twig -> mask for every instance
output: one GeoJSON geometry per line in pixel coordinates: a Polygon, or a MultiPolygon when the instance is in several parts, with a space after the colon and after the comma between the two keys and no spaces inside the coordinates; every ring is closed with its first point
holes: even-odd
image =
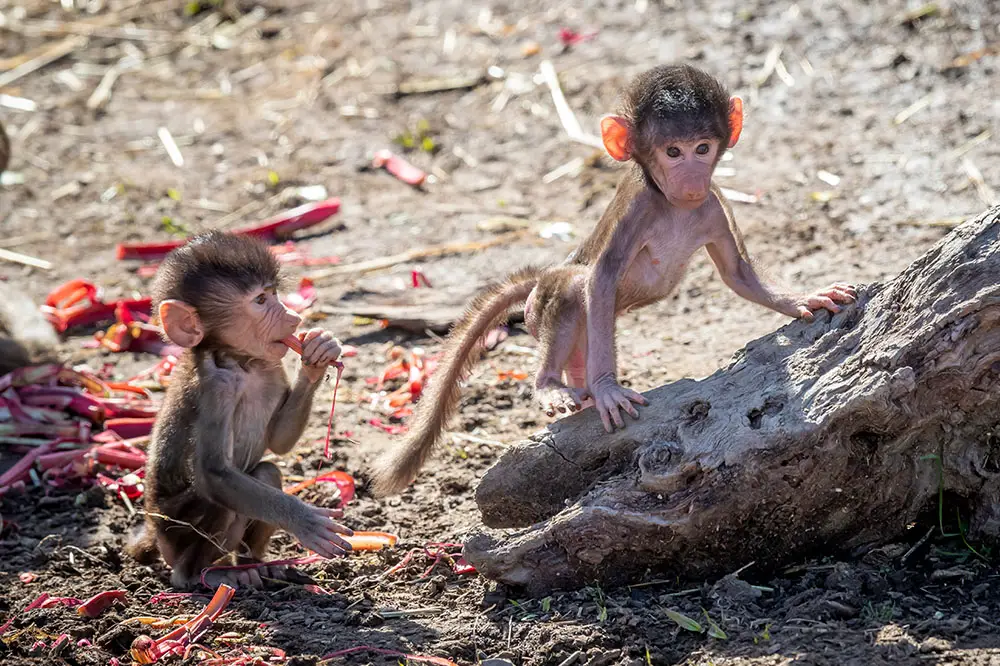
{"type": "Polygon", "coordinates": [[[839,185],[841,178],[835,174],[825,170],[818,170],[816,174],[817,178],[832,187],[839,185]]]}
{"type": "Polygon", "coordinates": [[[46,240],[50,238],[50,234],[46,233],[40,233],[42,234],[25,235],[17,236],[4,239],[0,239],[0,248],[8,248],[17,246],[42,240],[46,240]]]}
{"type": "Polygon", "coordinates": [[[571,140],[603,150],[604,146],[600,139],[583,131],[574,113],[568,104],[561,89],[557,74],[550,60],[540,62],[540,71],[543,78],[550,89],[554,104],[561,122],[567,134],[571,140]]]}
{"type": "MultiPolygon", "coordinates": [[[[10,59],[0,60],[0,69],[11,70],[0,79],[0,87],[7,85],[21,77],[57,60],[88,43],[88,36],[70,36],[53,44],[47,43],[37,48],[10,59]],[[18,75],[8,80],[4,77],[14,75],[15,71],[19,71],[18,75]],[[26,67],[32,63],[31,69],[20,71],[22,67],[26,67]]],[[[88,21],[82,21],[66,25],[81,26],[80,30],[107,28],[139,16],[150,16],[164,9],[178,8],[185,4],[185,0],[162,0],[158,2],[150,3],[143,0],[133,0],[129,5],[119,10],[88,21]]]]}
{"type": "Polygon", "coordinates": [[[33,112],[37,110],[37,103],[30,99],[4,94],[0,94],[0,105],[11,109],[28,112],[33,112]]]}
{"type": "MultiPolygon", "coordinates": [[[[119,40],[143,41],[165,43],[191,43],[203,47],[211,46],[210,42],[202,36],[192,35],[177,35],[171,31],[140,28],[129,28],[111,27],[83,21],[70,23],[42,20],[40,21],[23,21],[7,26],[8,30],[31,36],[61,36],[72,35],[119,40]]],[[[116,20],[121,20],[121,16],[116,16],[116,20]]]]}
{"type": "Polygon", "coordinates": [[[234,22],[220,26],[213,31],[211,38],[211,43],[215,48],[224,50],[232,48],[236,43],[236,39],[251,28],[259,24],[267,18],[267,11],[262,7],[256,7],[252,10],[241,16],[234,22]]]}
{"type": "MultiPolygon", "coordinates": [[[[663,584],[669,584],[674,582],[673,580],[663,579],[656,580],[639,583],[628,586],[630,590],[653,586],[663,584]]],[[[660,596],[674,597],[685,596],[692,594],[698,593],[702,590],[699,588],[693,588],[671,593],[660,596]]]]}
{"type": "Polygon", "coordinates": [[[786,86],[791,87],[795,85],[795,81],[788,71],[782,60],[779,58],[775,66],[775,71],[778,76],[786,86]]]}
{"type": "Polygon", "coordinates": [[[992,207],[997,203],[996,193],[985,181],[979,169],[967,158],[962,158],[963,166],[970,180],[976,188],[980,198],[987,206],[992,207]]]}
{"type": "Polygon", "coordinates": [[[50,270],[53,266],[50,262],[34,257],[9,250],[0,248],[0,260],[3,260],[24,265],[32,266],[46,270],[50,270]]]}
{"type": "Polygon", "coordinates": [[[971,216],[959,216],[947,218],[926,220],[908,220],[897,222],[896,224],[918,227],[931,227],[954,228],[966,220],[971,216]]]}
{"type": "Polygon", "coordinates": [[[451,437],[457,440],[493,446],[502,446],[505,444],[500,441],[478,437],[464,433],[452,432],[448,433],[451,437]]]}
{"type": "Polygon", "coordinates": [[[473,89],[487,80],[486,73],[478,73],[457,76],[425,79],[411,79],[399,83],[395,90],[390,93],[399,96],[430,94],[447,91],[473,89]]]}
{"type": "Polygon", "coordinates": [[[0,75],[0,88],[7,86],[27,75],[39,70],[52,63],[57,61],[87,44],[89,40],[85,37],[71,37],[60,41],[49,47],[36,57],[0,75]]]}
{"type": "Polygon", "coordinates": [[[167,522],[173,523],[184,526],[190,529],[214,546],[221,552],[228,552],[228,549],[224,548],[219,542],[206,533],[200,530],[191,523],[170,517],[166,515],[159,513],[142,510],[136,512],[145,516],[149,516],[163,520],[167,522]]]}
{"type": "Polygon", "coordinates": [[[766,56],[761,71],[754,80],[755,87],[760,87],[764,85],[776,68],[783,48],[783,44],[774,44],[766,56]]]}
{"type": "Polygon", "coordinates": [[[902,111],[897,114],[894,118],[893,123],[897,125],[901,124],[920,111],[928,107],[934,98],[934,94],[931,93],[918,100],[902,111]]]}
{"type": "Polygon", "coordinates": [[[384,619],[391,619],[411,617],[418,617],[438,615],[444,610],[440,607],[426,607],[407,610],[389,611],[379,611],[376,613],[384,619]]]}
{"type": "Polygon", "coordinates": [[[583,167],[586,161],[581,157],[577,157],[545,174],[542,178],[543,183],[548,184],[553,182],[564,176],[578,173],[583,167]]]}
{"type": "Polygon", "coordinates": [[[719,187],[722,193],[728,200],[744,203],[759,203],[759,197],[755,195],[745,193],[725,187],[719,187]]]}
{"type": "Polygon", "coordinates": [[[582,652],[578,650],[573,653],[559,664],[559,666],[570,666],[577,661],[582,654],[582,652]]]}
{"type": "Polygon", "coordinates": [[[973,148],[983,143],[992,137],[992,132],[990,129],[986,129],[978,135],[964,143],[947,155],[949,159],[956,159],[962,156],[968,152],[973,148]]]}
{"type": "Polygon", "coordinates": [[[210,200],[203,198],[201,198],[193,202],[188,202],[185,200],[182,204],[183,206],[201,209],[219,213],[228,214],[232,212],[231,207],[226,204],[210,200]]]}
{"type": "Polygon", "coordinates": [[[57,550],[67,550],[76,552],[92,562],[103,566],[107,563],[76,546],[68,544],[63,546],[59,546],[57,550]]]}
{"type": "Polygon", "coordinates": [[[932,535],[936,527],[932,526],[928,530],[925,535],[914,544],[900,559],[900,565],[904,565],[909,559],[921,546],[925,544],[932,535]]]}
{"type": "Polygon", "coordinates": [[[165,127],[161,126],[157,131],[157,135],[164,146],[173,164],[178,167],[183,167],[184,163],[183,157],[169,130],[165,127]]]}
{"type": "Polygon", "coordinates": [[[387,257],[333,267],[312,273],[308,277],[313,280],[318,280],[341,275],[354,274],[362,274],[388,268],[398,264],[425,258],[476,251],[497,245],[507,243],[525,235],[529,230],[518,230],[499,235],[492,239],[484,241],[457,243],[449,243],[411,250],[387,257]]]}
{"type": "Polygon", "coordinates": [[[128,66],[120,63],[111,67],[107,70],[96,88],[88,99],[86,105],[88,109],[95,110],[102,108],[110,99],[113,86],[121,74],[128,66]]]}

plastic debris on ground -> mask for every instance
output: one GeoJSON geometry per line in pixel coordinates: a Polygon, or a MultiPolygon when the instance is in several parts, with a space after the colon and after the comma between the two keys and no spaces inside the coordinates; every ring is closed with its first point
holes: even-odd
{"type": "Polygon", "coordinates": [[[194,618],[160,638],[155,640],[145,635],[138,636],[131,644],[130,654],[135,661],[141,664],[155,663],[163,658],[173,654],[183,654],[189,646],[197,642],[211,627],[229,603],[235,593],[234,588],[223,584],[217,590],[205,608],[194,618]]]}
{"type": "Polygon", "coordinates": [[[308,277],[303,277],[300,281],[297,291],[285,295],[281,300],[285,306],[297,313],[302,313],[314,304],[317,298],[317,291],[312,281],[308,277]]]}
{"type": "MultiPolygon", "coordinates": [[[[437,357],[427,358],[423,349],[418,347],[407,351],[404,347],[395,346],[386,354],[391,362],[377,377],[368,377],[365,381],[375,389],[369,398],[370,407],[375,411],[396,420],[401,420],[412,414],[412,406],[421,396],[425,383],[436,367],[437,357]],[[400,387],[390,392],[385,391],[386,383],[401,379],[403,383],[400,387]]],[[[406,431],[405,426],[385,423],[379,417],[369,419],[369,424],[390,434],[399,434],[406,431]]]]}
{"type": "MultiPolygon", "coordinates": [[[[332,198],[324,201],[306,204],[280,214],[260,223],[233,231],[234,234],[253,236],[271,242],[280,242],[293,232],[320,223],[340,210],[340,199],[332,198]]],[[[116,256],[119,260],[134,259],[149,261],[160,259],[165,256],[172,250],[185,244],[187,239],[148,243],[123,243],[118,245],[116,256]]]]}
{"type": "Polygon", "coordinates": [[[414,187],[418,187],[424,183],[427,177],[426,173],[411,164],[401,157],[393,153],[387,149],[382,149],[377,152],[373,158],[372,165],[376,168],[383,168],[391,174],[401,181],[414,187]]]}
{"type": "Polygon", "coordinates": [[[0,378],[0,444],[10,451],[25,455],[0,477],[0,495],[25,486],[27,480],[34,478],[42,485],[55,489],[82,487],[97,482],[115,493],[131,508],[131,501],[142,496],[141,470],[146,460],[143,448],[148,439],[158,407],[145,390],[123,383],[108,383],[83,368],[71,369],[55,363],[18,369],[0,378]]]}
{"type": "Polygon", "coordinates": [[[48,321],[52,323],[57,332],[63,333],[72,328],[85,326],[116,319],[120,310],[133,319],[144,317],[148,321],[151,308],[151,298],[124,299],[108,302],[102,301],[102,290],[92,283],[82,279],[75,279],[62,284],[49,293],[44,304],[40,309],[48,321]]]}

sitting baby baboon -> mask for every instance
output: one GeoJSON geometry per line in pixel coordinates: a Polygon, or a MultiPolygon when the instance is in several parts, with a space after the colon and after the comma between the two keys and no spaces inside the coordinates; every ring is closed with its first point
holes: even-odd
{"type": "MultiPolygon", "coordinates": [[[[260,460],[267,449],[280,455],[292,449],[304,430],[316,390],[327,369],[340,356],[340,344],[330,333],[316,328],[298,336],[302,344],[302,368],[291,386],[281,362],[288,348],[281,340],[294,334],[302,319],[278,299],[279,263],[260,240],[211,231],[196,237],[164,258],[151,288],[155,308],[168,339],[186,349],[177,364],[153,430],[146,470],[145,510],[147,514],[143,532],[127,549],[138,560],[150,563],[158,552],[172,569],[171,585],[185,589],[200,581],[202,571],[225,556],[239,563],[261,562],[274,529],[284,528],[308,548],[327,558],[344,554],[351,546],[337,535],[353,532],[332,520],[343,515],[340,510],[314,506],[282,491],[279,467],[260,460]]],[[[230,573],[210,572],[205,584],[261,585],[261,572],[253,568],[230,573]]],[[[280,578],[285,572],[272,568],[263,575],[280,578]]]]}

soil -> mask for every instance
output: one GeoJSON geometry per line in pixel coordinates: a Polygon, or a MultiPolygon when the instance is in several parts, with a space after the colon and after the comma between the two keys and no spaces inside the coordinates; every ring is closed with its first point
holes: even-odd
{"type": "MultiPolygon", "coordinates": [[[[291,479],[334,467],[354,475],[360,487],[345,520],[354,529],[385,530],[401,536],[395,549],[302,567],[323,590],[282,583],[239,593],[201,644],[237,663],[271,663],[277,648],[301,666],[337,650],[366,646],[448,658],[463,665],[498,658],[518,664],[1000,664],[1000,584],[985,546],[956,540],[951,497],[911,528],[912,539],[844,560],[819,557],[770,574],[748,569],[719,581],[644,580],[624,590],[592,588],[542,599],[519,599],[478,576],[459,576],[419,551],[401,572],[382,575],[410,550],[431,542],[462,542],[479,523],[473,494],[478,478],[508,443],[544,427],[549,420],[532,405],[529,380],[498,379],[498,370],[535,371],[534,341],[520,326],[472,373],[453,430],[478,440],[452,439],[405,494],[380,502],[366,490],[368,464],[397,438],[369,425],[368,386],[392,345],[436,351],[440,341],[340,315],[323,316],[321,307],[386,293],[405,303],[412,268],[421,268],[444,302],[461,303],[473,287],[521,265],[559,261],[595,225],[622,171],[590,147],[569,141],[538,71],[541,60],[551,59],[570,105],[588,133],[614,106],[621,83],[654,63],[684,59],[718,74],[746,101],[747,126],[717,182],[759,200],[733,205],[750,250],[774,279],[805,289],[843,280],[861,284],[893,276],[966,217],[996,201],[989,184],[1000,183],[996,54],[952,68],[952,60],[1000,41],[996,2],[970,0],[933,4],[894,2],[600,2],[581,8],[523,2],[466,5],[456,0],[327,3],[317,0],[202,3],[151,1],[131,22],[113,22],[69,54],[0,90],[36,102],[35,110],[16,110],[0,96],[0,117],[12,137],[11,183],[0,188],[1,246],[53,262],[50,270],[0,263],[0,279],[39,300],[64,280],[83,276],[100,284],[112,298],[147,289],[134,263],[115,260],[115,244],[247,224],[303,202],[299,187],[322,185],[343,204],[339,214],[297,238],[311,254],[357,262],[441,242],[490,240],[501,220],[571,224],[571,237],[534,233],[489,249],[400,265],[365,275],[322,279],[312,320],[360,349],[344,373],[331,461],[321,455],[332,384],[321,389],[306,438],[281,464],[291,479]],[[429,137],[428,149],[404,151],[407,159],[434,176],[419,190],[369,166],[372,154],[406,133],[429,137]],[[469,75],[483,78],[471,88],[426,94],[397,95],[400,83],[469,75]],[[122,68],[108,103],[94,110],[86,103],[110,67],[122,68]],[[724,631],[725,639],[679,627],[673,611],[724,631]],[[166,126],[183,154],[183,167],[173,165],[156,134],[166,126]],[[245,29],[206,46],[215,24],[231,28],[234,21],[245,29]],[[590,37],[568,47],[559,40],[562,27],[590,37]],[[769,54],[780,47],[780,67],[761,82],[769,54]],[[581,161],[557,179],[545,175],[574,160],[581,161]]],[[[0,642],[0,663],[16,665],[128,663],[128,646],[144,630],[128,618],[198,612],[207,596],[153,603],[169,586],[165,566],[137,566],[121,550],[138,517],[99,487],[60,493],[36,488],[1,500],[0,618],[16,617],[0,642]],[[20,613],[40,593],[84,598],[108,588],[127,590],[127,603],[90,620],[65,607],[20,613]]],[[[701,252],[672,299],[621,318],[618,338],[621,375],[639,390],[715,371],[742,345],[785,321],[729,292],[701,252]]],[[[93,2],[69,13],[65,3],[0,0],[0,60],[64,39],[79,24],[135,3],[93,2]]],[[[65,360],[127,376],[157,360],[149,355],[104,353],[80,347],[93,331],[67,336],[59,352],[65,360]]],[[[271,545],[274,558],[304,554],[290,536],[280,533],[271,545]]],[[[332,662],[390,664],[401,658],[360,651],[332,662]]],[[[333,504],[335,491],[321,484],[302,494],[309,501],[333,504]]],[[[289,266],[290,285],[315,268],[289,266]]]]}

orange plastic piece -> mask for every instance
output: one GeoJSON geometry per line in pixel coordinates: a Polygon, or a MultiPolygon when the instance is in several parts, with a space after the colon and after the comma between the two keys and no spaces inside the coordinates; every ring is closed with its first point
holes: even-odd
{"type": "Polygon", "coordinates": [[[289,494],[295,494],[321,481],[327,481],[335,483],[340,491],[341,497],[341,504],[345,505],[353,498],[355,490],[355,480],[347,473],[340,471],[331,471],[316,476],[309,479],[304,480],[289,487],[283,491],[289,494]]]}
{"type": "Polygon", "coordinates": [[[235,594],[235,589],[222,583],[204,609],[192,619],[159,639],[154,640],[148,636],[139,636],[133,641],[130,651],[132,658],[140,664],[154,663],[163,657],[176,653],[181,653],[189,645],[198,641],[201,636],[218,618],[235,594]]]}
{"type": "Polygon", "coordinates": [[[398,539],[398,536],[383,532],[356,532],[351,536],[342,537],[352,546],[353,551],[376,551],[381,550],[386,547],[394,547],[398,539]]]}

